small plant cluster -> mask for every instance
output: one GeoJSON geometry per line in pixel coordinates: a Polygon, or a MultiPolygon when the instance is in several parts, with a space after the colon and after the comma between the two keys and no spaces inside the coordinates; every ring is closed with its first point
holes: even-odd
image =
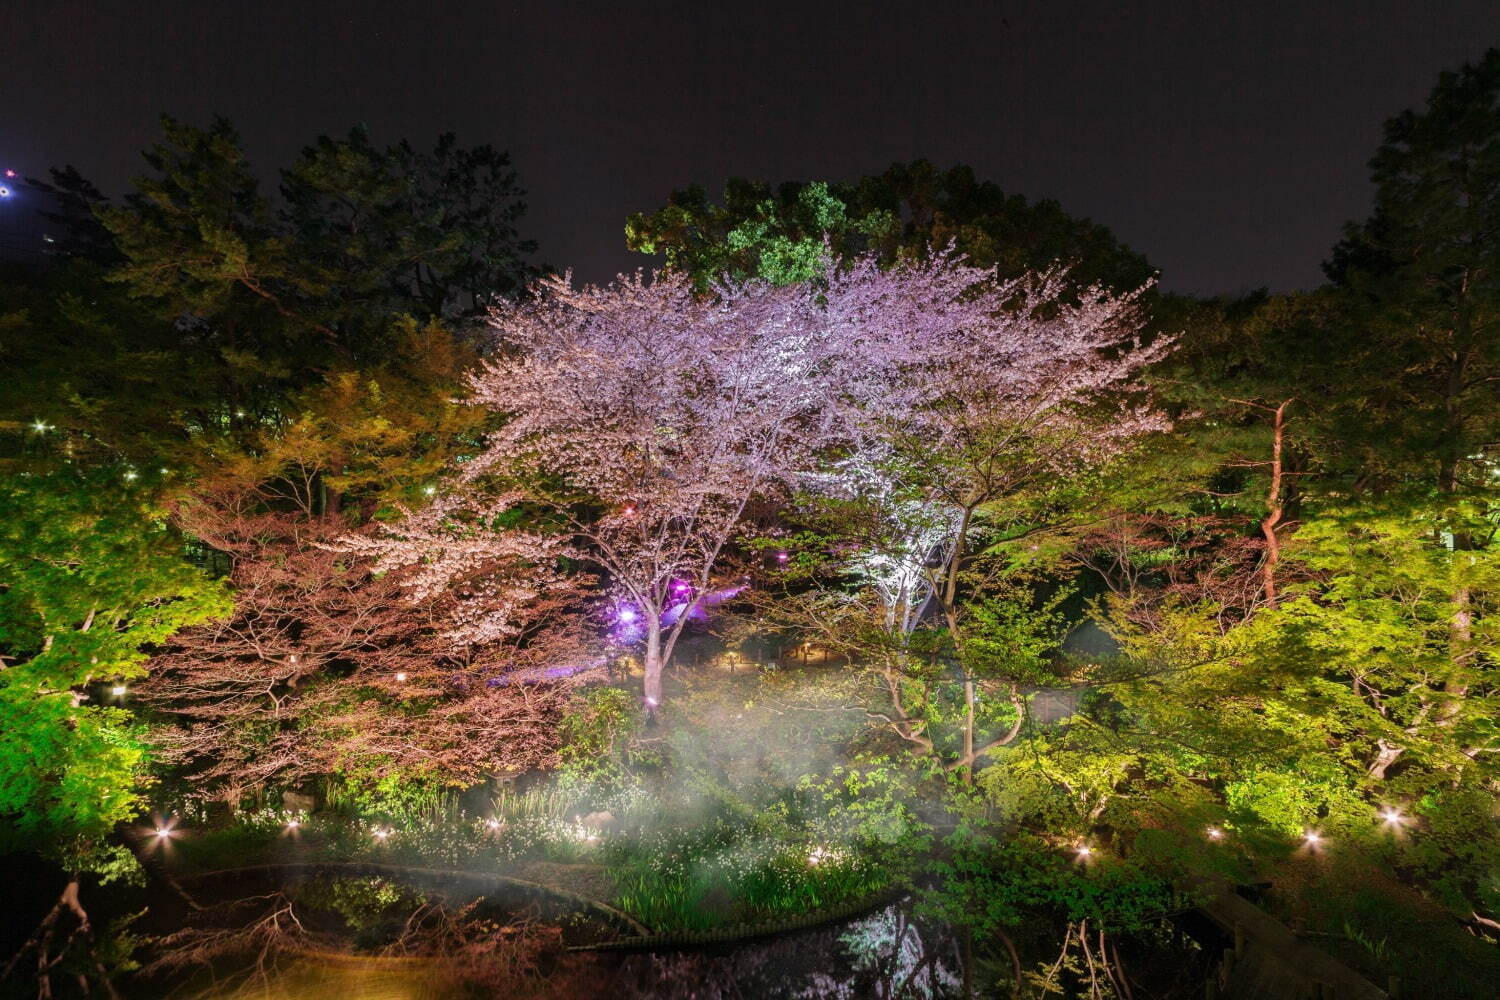
{"type": "Polygon", "coordinates": [[[701,930],[832,908],[875,895],[892,884],[892,873],[851,847],[785,842],[756,836],[752,830],[719,826],[617,841],[608,851],[608,860],[617,888],[616,905],[657,931],[701,930]]]}

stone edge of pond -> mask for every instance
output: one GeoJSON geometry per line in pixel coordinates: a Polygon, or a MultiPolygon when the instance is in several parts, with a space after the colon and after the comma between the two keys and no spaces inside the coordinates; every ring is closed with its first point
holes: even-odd
{"type": "Polygon", "coordinates": [[[866,913],[898,901],[911,893],[905,888],[884,890],[839,907],[829,908],[779,920],[755,924],[740,924],[708,930],[648,934],[601,943],[569,946],[566,951],[580,952],[675,950],[747,941],[810,929],[866,913]]]}

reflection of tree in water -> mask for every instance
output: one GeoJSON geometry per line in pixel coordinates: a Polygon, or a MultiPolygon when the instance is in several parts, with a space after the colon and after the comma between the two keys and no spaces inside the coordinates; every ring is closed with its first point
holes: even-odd
{"type": "Polygon", "coordinates": [[[279,989],[299,998],[334,989],[343,978],[385,974],[392,981],[416,975],[439,996],[576,997],[610,995],[626,1000],[757,1000],[764,998],[807,1000],[936,1000],[959,994],[961,965],[955,936],[946,926],[914,916],[909,903],[896,904],[842,924],[758,941],[728,942],[717,948],[627,955],[567,951],[559,916],[528,908],[497,907],[484,898],[416,888],[383,878],[317,877],[269,887],[265,893],[195,906],[178,930],[151,940],[151,955],[143,972],[160,985],[189,984],[216,996],[246,996],[279,989]],[[311,987],[303,982],[312,970],[324,977],[311,987]]]}
{"type": "Polygon", "coordinates": [[[309,965],[322,966],[339,959],[353,960],[349,973],[404,968],[380,963],[418,962],[435,995],[504,995],[514,997],[587,995],[588,986],[576,978],[594,973],[593,962],[582,961],[555,968],[551,959],[562,953],[562,932],[557,923],[529,910],[495,909],[484,897],[456,898],[436,891],[417,891],[381,878],[311,878],[263,894],[194,907],[180,929],[150,941],[153,956],[141,972],[165,982],[186,980],[221,996],[296,984],[309,965]]]}
{"type": "Polygon", "coordinates": [[[633,956],[625,960],[621,972],[622,995],[637,1000],[748,1000],[765,997],[785,997],[800,1000],[932,1000],[955,995],[960,987],[959,954],[953,935],[947,928],[914,918],[906,905],[896,904],[839,927],[738,946],[728,953],[698,951],[633,956]]]}

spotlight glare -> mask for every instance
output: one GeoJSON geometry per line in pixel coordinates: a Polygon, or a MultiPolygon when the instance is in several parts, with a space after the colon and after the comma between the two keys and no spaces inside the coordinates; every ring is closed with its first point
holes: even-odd
{"type": "Polygon", "coordinates": [[[167,827],[157,827],[154,831],[154,835],[159,839],[168,839],[172,834],[172,830],[167,827]]]}
{"type": "Polygon", "coordinates": [[[407,679],[407,674],[403,671],[398,671],[395,675],[395,679],[397,682],[404,683],[407,679]]]}
{"type": "Polygon", "coordinates": [[[1387,808],[1380,814],[1387,824],[1394,825],[1400,825],[1404,820],[1404,816],[1397,810],[1393,808],[1387,808]]]}
{"type": "Polygon", "coordinates": [[[1212,826],[1207,829],[1206,833],[1209,838],[1213,840],[1218,840],[1223,838],[1223,830],[1212,826]]]}
{"type": "Polygon", "coordinates": [[[111,694],[115,697],[124,697],[127,693],[128,690],[126,685],[122,684],[116,684],[111,687],[111,694]]]}
{"type": "Polygon", "coordinates": [[[1305,832],[1303,840],[1310,846],[1315,846],[1322,842],[1323,838],[1318,832],[1309,830],[1305,832]]]}
{"type": "Polygon", "coordinates": [[[1079,845],[1076,850],[1079,857],[1086,858],[1092,855],[1093,851],[1091,847],[1087,845],[1079,845]]]}

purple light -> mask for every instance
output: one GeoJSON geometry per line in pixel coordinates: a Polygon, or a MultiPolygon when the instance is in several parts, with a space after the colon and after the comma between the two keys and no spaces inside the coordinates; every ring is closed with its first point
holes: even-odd
{"type": "Polygon", "coordinates": [[[631,623],[635,621],[637,617],[636,613],[633,609],[627,608],[623,608],[618,611],[617,617],[620,622],[627,623],[631,623]]]}
{"type": "Polygon", "coordinates": [[[789,560],[789,554],[785,551],[778,552],[776,557],[779,562],[784,563],[789,560]]]}
{"type": "Polygon", "coordinates": [[[12,169],[6,169],[4,172],[4,176],[7,178],[12,178],[16,177],[16,172],[12,169]]]}

